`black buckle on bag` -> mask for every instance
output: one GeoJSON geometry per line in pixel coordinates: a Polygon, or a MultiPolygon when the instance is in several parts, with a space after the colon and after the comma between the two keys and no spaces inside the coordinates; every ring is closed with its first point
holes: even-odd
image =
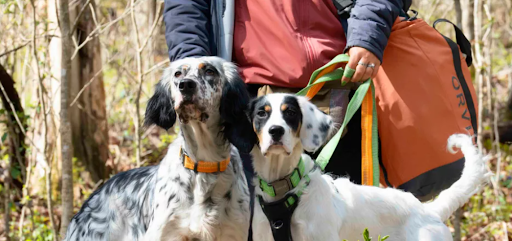
{"type": "Polygon", "coordinates": [[[333,0],[333,3],[337,10],[337,14],[341,17],[347,19],[350,17],[350,12],[355,3],[355,0],[333,0]]]}

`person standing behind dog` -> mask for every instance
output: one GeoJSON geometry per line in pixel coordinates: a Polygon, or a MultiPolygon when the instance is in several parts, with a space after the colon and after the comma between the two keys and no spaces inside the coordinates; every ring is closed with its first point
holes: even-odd
{"type": "MultiPolygon", "coordinates": [[[[234,62],[239,66],[241,74],[252,96],[262,95],[274,92],[283,92],[294,93],[306,86],[313,71],[327,63],[338,54],[347,53],[350,57],[347,66],[356,71],[351,78],[343,77],[342,82],[359,82],[375,77],[382,62],[384,52],[392,26],[397,17],[405,15],[413,0],[357,0],[352,7],[348,21],[348,27],[343,28],[336,8],[332,0],[165,0],[164,14],[163,18],[166,26],[165,36],[171,61],[187,57],[216,55],[234,62]]],[[[357,184],[361,184],[361,134],[360,121],[361,115],[359,110],[349,124],[325,171],[340,176],[349,176],[351,181],[357,184]]],[[[342,122],[347,104],[354,92],[354,88],[342,88],[339,83],[327,83],[312,101],[321,109],[331,115],[336,124],[342,122]]],[[[251,159],[249,153],[241,153],[247,178],[251,182],[253,175],[251,159]]]]}
{"type": "MultiPolygon", "coordinates": [[[[347,66],[356,71],[351,78],[343,77],[343,82],[358,82],[375,77],[383,59],[383,55],[394,20],[409,9],[413,0],[357,0],[351,10],[347,29],[343,29],[333,0],[274,0],[270,1],[252,0],[165,0],[164,20],[166,28],[165,35],[168,47],[169,57],[171,61],[187,57],[216,55],[235,62],[241,70],[241,74],[252,96],[275,92],[296,92],[306,86],[313,71],[327,63],[338,54],[346,53],[351,57],[347,66]]],[[[346,133],[338,145],[326,171],[338,175],[349,176],[352,182],[361,184],[361,142],[360,111],[348,125],[346,133]]],[[[332,116],[336,123],[341,123],[347,104],[354,91],[343,87],[338,83],[329,83],[313,98],[313,103],[332,116]]],[[[249,181],[252,176],[252,166],[249,155],[242,153],[249,181]]]]}

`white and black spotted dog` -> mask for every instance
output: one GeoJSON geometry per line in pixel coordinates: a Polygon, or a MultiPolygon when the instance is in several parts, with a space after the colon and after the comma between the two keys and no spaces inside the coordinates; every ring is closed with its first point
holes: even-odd
{"type": "Polygon", "coordinates": [[[466,163],[461,178],[430,203],[422,203],[411,194],[396,189],[357,185],[352,183],[346,178],[333,179],[330,175],[322,174],[320,168],[316,168],[313,160],[302,151],[316,152],[333,131],[331,118],[319,110],[305,98],[287,94],[271,94],[254,100],[250,105],[250,116],[260,143],[252,150],[254,170],[260,179],[255,178],[255,183],[264,188],[257,187],[254,214],[252,226],[254,240],[274,240],[273,232],[284,240],[289,240],[280,230],[286,229],[286,220],[277,214],[288,208],[295,207],[290,221],[291,235],[294,241],[309,240],[360,240],[365,227],[375,235],[390,235],[389,240],[409,241],[414,240],[452,240],[451,234],[444,222],[458,207],[462,206],[487,178],[487,171],[484,159],[474,146],[471,138],[466,135],[453,135],[448,140],[448,150],[454,152],[453,147],[461,148],[465,156],[466,163]],[[292,181],[288,178],[297,170],[302,178],[297,186],[293,188],[292,181]],[[301,158],[303,163],[302,170],[299,164],[301,158]],[[298,199],[298,205],[292,201],[298,199]],[[272,192],[267,190],[272,186],[272,192]]]}
{"type": "Polygon", "coordinates": [[[146,126],[155,124],[165,129],[171,128],[178,118],[180,125],[179,137],[169,146],[167,154],[158,165],[131,170],[114,176],[99,189],[93,193],[74,217],[67,231],[66,240],[149,240],[209,241],[218,240],[247,240],[248,235],[250,212],[249,205],[250,197],[238,150],[248,152],[253,148],[256,138],[249,120],[244,118],[249,98],[245,85],[238,75],[236,66],[217,57],[185,58],[174,62],[165,72],[147,106],[145,122],[146,126]]]}

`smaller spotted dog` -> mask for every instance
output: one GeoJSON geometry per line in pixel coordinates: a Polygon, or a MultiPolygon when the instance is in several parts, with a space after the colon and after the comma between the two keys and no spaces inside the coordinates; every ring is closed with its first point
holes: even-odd
{"type": "Polygon", "coordinates": [[[184,58],[173,62],[163,75],[147,105],[145,121],[146,126],[155,124],[167,130],[173,126],[178,119],[180,123],[179,137],[170,144],[166,155],[158,165],[140,168],[117,174],[92,194],[72,220],[67,231],[66,240],[131,240],[208,241],[221,240],[244,241],[248,239],[250,212],[249,204],[250,198],[247,183],[238,151],[250,152],[256,141],[256,137],[247,118],[239,118],[245,116],[250,96],[234,65],[217,57],[184,58]]]}
{"type": "Polygon", "coordinates": [[[484,159],[473,144],[471,136],[455,134],[448,139],[448,151],[455,153],[454,147],[461,148],[465,156],[466,163],[461,178],[430,203],[422,203],[411,194],[396,189],[357,185],[352,183],[346,178],[333,179],[330,175],[323,174],[311,158],[303,150],[314,153],[327,141],[334,132],[331,117],[321,111],[305,98],[287,94],[270,94],[253,100],[250,105],[250,117],[259,142],[252,151],[254,169],[257,175],[254,181],[259,187],[255,188],[256,196],[252,226],[254,241],[279,240],[292,240],[296,241],[309,240],[327,241],[332,240],[360,240],[365,227],[369,229],[371,233],[390,236],[388,240],[411,241],[422,240],[453,240],[450,231],[444,223],[454,211],[465,203],[479,188],[485,181],[488,176],[484,159]]]}

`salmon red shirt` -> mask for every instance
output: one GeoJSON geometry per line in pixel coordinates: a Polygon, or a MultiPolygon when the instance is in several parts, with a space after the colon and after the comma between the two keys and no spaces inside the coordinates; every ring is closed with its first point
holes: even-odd
{"type": "Polygon", "coordinates": [[[235,21],[233,47],[233,59],[240,68],[240,72],[245,82],[249,84],[260,84],[294,88],[301,88],[306,86],[313,71],[327,63],[337,55],[343,53],[346,43],[346,39],[334,5],[331,0],[236,0],[235,21]]]}

